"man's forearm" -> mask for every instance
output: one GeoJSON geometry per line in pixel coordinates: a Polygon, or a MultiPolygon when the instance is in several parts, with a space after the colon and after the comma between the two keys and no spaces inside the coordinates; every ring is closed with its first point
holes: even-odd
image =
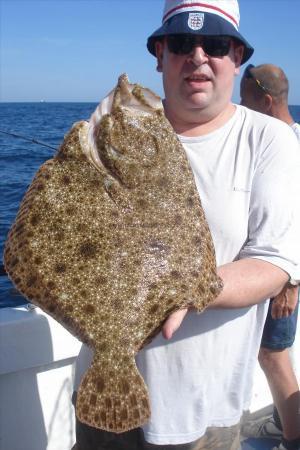
{"type": "MultiPolygon", "coordinates": [[[[224,280],[224,288],[215,301],[210,304],[207,308],[240,308],[250,306],[269,298],[274,297],[279,294],[289,279],[289,275],[285,271],[270,263],[257,259],[248,258],[223,265],[218,268],[218,275],[224,280]]],[[[189,309],[185,308],[171,314],[163,325],[162,334],[166,339],[170,339],[181,324],[189,309]]]]}
{"type": "Polygon", "coordinates": [[[222,279],[224,283],[224,287],[222,291],[216,299],[209,307],[213,308],[219,307],[224,308],[238,308],[250,306],[269,298],[274,297],[280,292],[290,277],[284,270],[268,262],[253,258],[247,258],[223,265],[218,268],[218,274],[222,279]]]}

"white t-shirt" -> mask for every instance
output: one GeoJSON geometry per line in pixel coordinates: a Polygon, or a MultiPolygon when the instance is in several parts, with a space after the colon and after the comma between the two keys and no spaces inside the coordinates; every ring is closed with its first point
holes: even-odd
{"type": "MultiPolygon", "coordinates": [[[[212,133],[197,138],[179,137],[185,149],[195,176],[196,183],[214,242],[218,265],[242,258],[254,257],[268,261],[280,267],[297,279],[297,266],[300,253],[300,214],[294,207],[299,204],[300,192],[300,161],[297,141],[289,126],[280,121],[237,105],[235,114],[223,127],[212,133]]],[[[259,305],[237,309],[224,309],[208,310],[201,314],[189,312],[181,326],[170,341],[166,341],[160,334],[146,348],[139,352],[136,358],[138,367],[148,387],[151,405],[151,419],[144,428],[145,438],[148,442],[159,445],[188,443],[201,437],[209,426],[225,427],[238,423],[244,410],[249,407],[253,373],[256,362],[268,304],[267,300],[259,305]]],[[[77,364],[75,390],[91,360],[92,352],[83,345],[77,364]]]]}
{"type": "Polygon", "coordinates": [[[295,133],[300,144],[300,124],[299,124],[295,122],[295,123],[292,124],[291,127],[295,133]]]}

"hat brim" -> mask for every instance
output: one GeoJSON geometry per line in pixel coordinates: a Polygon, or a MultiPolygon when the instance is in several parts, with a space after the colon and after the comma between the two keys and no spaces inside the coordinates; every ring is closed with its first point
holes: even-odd
{"type": "Polygon", "coordinates": [[[244,47],[244,52],[241,64],[244,64],[252,55],[254,51],[253,47],[250,45],[230,22],[215,14],[211,13],[204,13],[204,19],[202,28],[195,30],[189,27],[188,22],[189,12],[183,12],[172,17],[168,20],[149,37],[147,41],[147,47],[149,52],[154,56],[156,56],[155,46],[155,42],[163,38],[164,36],[172,34],[187,34],[210,35],[217,36],[215,35],[229,36],[240,42],[244,47]]]}

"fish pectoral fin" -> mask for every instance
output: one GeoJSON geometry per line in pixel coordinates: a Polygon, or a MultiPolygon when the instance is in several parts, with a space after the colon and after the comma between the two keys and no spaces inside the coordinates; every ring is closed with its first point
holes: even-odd
{"type": "Polygon", "coordinates": [[[130,364],[118,365],[118,367],[104,367],[99,364],[93,364],[86,373],[79,388],[76,404],[76,414],[78,419],[82,422],[90,426],[111,432],[120,433],[139,427],[146,423],[150,417],[150,410],[149,399],[146,386],[143,379],[139,373],[134,361],[130,364]]]}

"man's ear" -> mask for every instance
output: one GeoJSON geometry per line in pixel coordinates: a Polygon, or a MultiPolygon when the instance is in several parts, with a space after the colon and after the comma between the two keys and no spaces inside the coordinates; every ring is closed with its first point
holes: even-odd
{"type": "Polygon", "coordinates": [[[271,95],[267,94],[265,94],[264,97],[264,104],[265,110],[267,114],[270,113],[272,107],[273,101],[273,99],[271,95]]]}
{"type": "Polygon", "coordinates": [[[157,62],[157,66],[156,70],[159,72],[162,72],[163,66],[163,50],[164,46],[163,42],[158,40],[158,41],[155,42],[155,47],[157,62]]]}

